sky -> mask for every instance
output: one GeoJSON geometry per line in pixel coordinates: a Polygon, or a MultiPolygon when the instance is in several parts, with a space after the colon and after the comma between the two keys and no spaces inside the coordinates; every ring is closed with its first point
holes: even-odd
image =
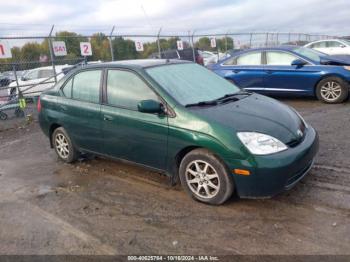
{"type": "Polygon", "coordinates": [[[198,33],[220,33],[261,32],[265,31],[274,32],[294,32],[336,35],[350,35],[350,0],[344,0],[218,0],[214,1],[205,0],[60,0],[0,0],[0,36],[11,35],[47,35],[51,25],[55,23],[55,31],[66,30],[87,34],[100,31],[108,34],[114,24],[116,34],[129,33],[137,33],[156,34],[161,27],[163,33],[182,33],[194,30],[198,33]]]}

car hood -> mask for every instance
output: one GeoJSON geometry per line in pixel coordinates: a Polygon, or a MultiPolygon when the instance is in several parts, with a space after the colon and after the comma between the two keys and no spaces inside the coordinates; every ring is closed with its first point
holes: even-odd
{"type": "Polygon", "coordinates": [[[239,100],[215,106],[203,107],[197,107],[189,108],[193,113],[203,118],[210,122],[214,122],[232,129],[234,132],[245,131],[258,132],[270,135],[278,139],[285,144],[291,144],[301,140],[304,134],[305,125],[301,118],[288,106],[281,103],[273,99],[257,94],[253,94],[239,100]]]}
{"type": "Polygon", "coordinates": [[[350,56],[344,55],[331,55],[333,56],[329,56],[321,58],[320,64],[324,65],[328,65],[345,66],[349,66],[350,64],[350,56]]]}

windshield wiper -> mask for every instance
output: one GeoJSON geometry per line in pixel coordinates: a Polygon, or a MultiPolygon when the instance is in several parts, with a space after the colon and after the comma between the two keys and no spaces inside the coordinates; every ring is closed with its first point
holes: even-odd
{"type": "Polygon", "coordinates": [[[240,91],[236,93],[233,93],[227,94],[214,100],[214,101],[218,101],[222,102],[223,101],[227,101],[232,99],[233,100],[240,100],[237,97],[237,96],[242,95],[250,95],[253,93],[246,91],[240,91]]]}
{"type": "Polygon", "coordinates": [[[209,106],[216,105],[219,103],[215,100],[211,100],[213,101],[202,101],[197,103],[187,104],[186,103],[185,107],[203,106],[209,106]]]}
{"type": "Polygon", "coordinates": [[[223,96],[213,100],[207,101],[202,101],[197,103],[189,104],[185,105],[185,107],[202,106],[209,106],[216,105],[220,103],[224,103],[230,101],[236,101],[240,100],[236,97],[241,95],[245,95],[247,96],[252,94],[251,92],[245,91],[240,91],[235,93],[227,94],[223,96]]]}

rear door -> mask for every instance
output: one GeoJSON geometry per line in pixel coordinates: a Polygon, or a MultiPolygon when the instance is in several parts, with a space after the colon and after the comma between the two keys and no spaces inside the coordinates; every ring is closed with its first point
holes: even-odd
{"type": "Polygon", "coordinates": [[[98,69],[91,69],[87,70],[81,71],[71,77],[65,84],[61,90],[61,95],[58,99],[58,109],[61,114],[57,116],[77,147],[91,151],[97,152],[101,152],[102,147],[101,124],[100,88],[102,79],[102,70],[98,69]]]}
{"type": "Polygon", "coordinates": [[[166,115],[143,113],[138,111],[137,104],[141,101],[150,99],[160,101],[159,97],[145,81],[135,71],[120,69],[108,69],[104,89],[105,95],[101,118],[103,122],[102,126],[104,141],[104,152],[109,155],[131,161],[143,164],[158,169],[164,169],[166,161],[167,151],[168,127],[168,120],[166,115]]]}
{"type": "Polygon", "coordinates": [[[263,92],[264,88],[265,88],[266,72],[262,63],[262,51],[255,51],[253,52],[245,53],[237,57],[234,57],[230,59],[225,61],[221,66],[221,75],[227,79],[232,81],[240,87],[245,89],[259,92],[263,92]]]}
{"type": "MultiPolygon", "coordinates": [[[[292,66],[291,63],[295,60],[300,58],[291,53],[286,51],[272,50],[265,52],[266,56],[266,67],[265,67],[267,75],[266,80],[266,85],[265,92],[268,94],[296,94],[294,95],[302,94],[304,95],[309,93],[312,94],[315,81],[315,77],[318,79],[317,68],[309,64],[305,65],[301,67],[292,66]]],[[[304,62],[308,63],[307,61],[304,62]]]]}

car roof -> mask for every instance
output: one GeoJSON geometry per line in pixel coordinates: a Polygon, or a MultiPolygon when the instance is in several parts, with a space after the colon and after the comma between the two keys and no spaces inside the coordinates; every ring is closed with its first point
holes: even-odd
{"type": "Polygon", "coordinates": [[[85,68],[96,68],[115,67],[136,68],[146,68],[165,65],[173,64],[192,63],[194,62],[189,61],[174,59],[135,59],[133,60],[125,60],[109,62],[105,62],[96,64],[84,65],[85,68]]]}

